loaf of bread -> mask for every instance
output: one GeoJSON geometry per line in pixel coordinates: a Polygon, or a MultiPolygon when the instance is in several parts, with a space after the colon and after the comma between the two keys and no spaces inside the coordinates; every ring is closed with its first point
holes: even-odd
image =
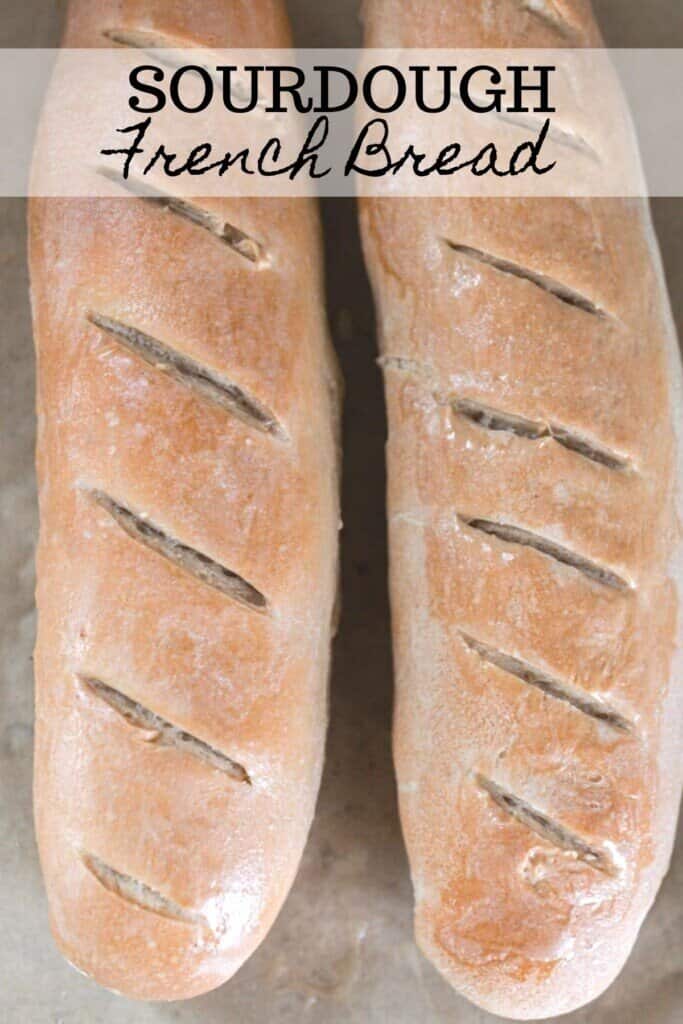
{"type": "MultiPolygon", "coordinates": [[[[30,212],[32,294],[38,362],[38,465],[41,521],[37,593],[35,815],[52,929],[61,951],[76,966],[108,988],[142,999],[176,1000],[203,993],[227,980],[265,937],[292,883],[312,819],[323,758],[329,649],[336,584],[338,513],[336,432],[338,385],[324,317],[320,238],[315,208],[306,200],[194,200],[189,203],[131,198],[32,201],[30,212]]],[[[107,3],[78,0],[70,8],[65,43],[69,47],[136,46],[286,47],[289,33],[279,0],[119,0],[107,3]]]]}
{"type": "MultiPolygon", "coordinates": [[[[378,305],[389,423],[388,445],[391,593],[397,687],[394,739],[401,816],[414,881],[417,943],[459,992],[487,1010],[515,1019],[542,1018],[570,1011],[600,995],[622,968],[669,863],[681,786],[681,540],[679,531],[682,403],[679,355],[647,206],[643,201],[562,199],[367,199],[361,213],[365,250],[378,305]]],[[[581,0],[468,0],[417,5],[401,0],[366,0],[366,44],[375,47],[556,47],[601,44],[589,7],[581,0]]]]}

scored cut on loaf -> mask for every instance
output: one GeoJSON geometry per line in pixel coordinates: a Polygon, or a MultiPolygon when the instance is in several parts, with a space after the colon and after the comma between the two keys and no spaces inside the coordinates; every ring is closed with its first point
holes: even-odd
{"type": "MultiPolygon", "coordinates": [[[[672,849],[681,785],[681,499],[681,379],[679,354],[647,204],[639,199],[423,199],[367,198],[360,204],[364,246],[378,306],[389,425],[390,582],[397,688],[394,743],[401,816],[414,885],[416,937],[424,953],[461,993],[488,1010],[514,1019],[541,1018],[571,1011],[599,995],[620,972],[666,871],[672,849]]],[[[401,0],[365,0],[366,45],[373,47],[549,47],[601,44],[588,3],[565,0],[472,0],[416,6],[401,0]]]]}
{"type": "MultiPolygon", "coordinates": [[[[314,203],[301,199],[163,201],[129,198],[32,200],[30,207],[30,257],[38,374],[38,466],[41,521],[37,589],[35,816],[52,929],[59,947],[73,964],[108,988],[142,999],[175,1000],[203,993],[227,980],[265,937],[293,882],[314,810],[322,764],[327,711],[327,674],[337,575],[338,491],[337,429],[339,385],[325,320],[319,227],[314,203]]],[[[288,47],[289,32],[280,0],[71,2],[64,46],[288,47]]]]}

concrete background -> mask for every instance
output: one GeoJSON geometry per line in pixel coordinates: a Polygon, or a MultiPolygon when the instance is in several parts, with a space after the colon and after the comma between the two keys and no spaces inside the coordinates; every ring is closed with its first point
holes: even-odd
{"type": "MultiPolygon", "coordinates": [[[[343,560],[344,615],[335,648],[327,761],[316,821],[294,889],[271,935],[237,977],[220,991],[189,1003],[161,1006],[134,1004],[105,992],[67,967],[51,945],[32,829],[30,802],[32,735],[33,552],[37,525],[33,471],[33,354],[28,302],[23,201],[0,201],[0,391],[3,411],[0,512],[4,537],[0,561],[0,1019],[8,1024],[276,1024],[376,1024],[435,1024],[443,1021],[476,1024],[495,1021],[457,996],[418,953],[412,941],[410,884],[397,815],[390,752],[392,681],[387,593],[384,500],[384,415],[371,296],[361,258],[353,202],[341,199],[324,202],[329,316],[346,383],[343,560]]],[[[574,1024],[675,1024],[683,1019],[683,844],[679,842],[672,869],[625,972],[605,996],[588,1009],[564,1019],[574,1024]]],[[[596,6],[609,46],[683,46],[683,4],[678,0],[598,0],[596,6]]],[[[361,41],[355,0],[289,0],[297,41],[302,46],[354,46],[361,41]]],[[[0,46],[54,46],[57,42],[64,3],[45,0],[2,0],[0,46]]],[[[677,322],[683,335],[683,199],[653,203],[677,322]]]]}

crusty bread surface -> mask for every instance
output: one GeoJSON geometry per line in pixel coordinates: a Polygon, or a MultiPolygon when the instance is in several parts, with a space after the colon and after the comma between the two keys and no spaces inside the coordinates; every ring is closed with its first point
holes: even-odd
{"type": "MultiPolygon", "coordinates": [[[[600,995],[622,968],[669,863],[681,786],[681,554],[679,529],[682,407],[679,353],[647,206],[638,199],[366,199],[361,210],[364,245],[378,305],[389,424],[388,459],[392,610],[397,692],[394,738],[401,816],[414,881],[416,936],[423,951],[460,993],[492,1012],[511,1018],[543,1018],[572,1010],[600,995]]],[[[365,5],[366,44],[375,47],[545,47],[599,45],[600,38],[587,3],[556,0],[410,4],[401,0],[368,0],[365,5]]]]}
{"type": "MultiPolygon", "coordinates": [[[[38,370],[38,467],[41,521],[37,591],[35,815],[52,930],[65,957],[106,987],[140,999],[174,1000],[197,995],[226,981],[265,937],[292,884],[313,815],[323,757],[329,648],[336,581],[338,514],[336,437],[338,379],[325,325],[319,230],[315,208],[308,200],[215,200],[183,206],[130,198],[31,201],[30,256],[38,370]]],[[[63,45],[75,47],[178,45],[225,47],[288,46],[289,33],[280,0],[73,1],[63,45]]]]}

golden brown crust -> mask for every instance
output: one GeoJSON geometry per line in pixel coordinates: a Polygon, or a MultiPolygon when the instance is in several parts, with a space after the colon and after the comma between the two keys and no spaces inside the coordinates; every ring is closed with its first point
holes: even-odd
{"type": "Polygon", "coordinates": [[[123,0],[92,1],[73,0],[69,6],[64,45],[76,47],[100,47],[112,44],[119,33],[150,34],[158,45],[164,42],[220,48],[278,48],[290,45],[291,37],[283,0],[232,0],[225,2],[218,0],[123,0]]]}
{"type": "MultiPolygon", "coordinates": [[[[389,496],[392,609],[397,679],[395,751],[402,819],[415,887],[417,937],[422,949],[453,984],[480,1006],[512,1018],[540,1018],[571,1010],[597,996],[621,969],[668,864],[680,791],[680,759],[674,755],[681,713],[679,589],[682,581],[676,495],[682,460],[673,429],[680,412],[680,368],[646,210],[640,202],[613,200],[391,200],[366,200],[361,207],[364,243],[379,307],[389,421],[389,496]]],[[[563,45],[548,39],[549,25],[515,0],[417,6],[392,0],[366,4],[367,45],[563,45]]],[[[580,28],[582,42],[598,38],[585,4],[551,5],[580,28]]]]}
{"type": "Polygon", "coordinates": [[[589,0],[469,0],[455,4],[449,0],[436,0],[428,4],[411,3],[406,0],[363,0],[363,11],[366,28],[366,44],[380,48],[408,47],[421,48],[552,48],[601,45],[601,37],[593,17],[589,0]]]}
{"type": "MultiPolygon", "coordinates": [[[[315,211],[306,201],[213,201],[212,210],[267,248],[268,264],[256,264],[190,220],[143,200],[34,200],[30,214],[32,289],[39,371],[38,399],[41,532],[38,561],[37,711],[35,797],[37,830],[54,934],[66,957],[106,986],[143,999],[180,999],[206,991],[229,978],[264,937],[291,885],[311,821],[322,763],[338,517],[335,440],[336,378],[324,322],[319,233],[315,211]],[[186,360],[271,415],[276,431],[211,398],[186,360]],[[112,324],[139,332],[181,359],[182,372],[132,350],[112,324]],[[163,720],[161,733],[122,713],[89,680],[100,682],[163,720]],[[243,769],[226,773],[209,749],[243,769]]],[[[103,45],[102,29],[115,23],[216,46],[286,45],[289,40],[280,3],[83,3],[72,3],[66,45],[103,45]]]]}

